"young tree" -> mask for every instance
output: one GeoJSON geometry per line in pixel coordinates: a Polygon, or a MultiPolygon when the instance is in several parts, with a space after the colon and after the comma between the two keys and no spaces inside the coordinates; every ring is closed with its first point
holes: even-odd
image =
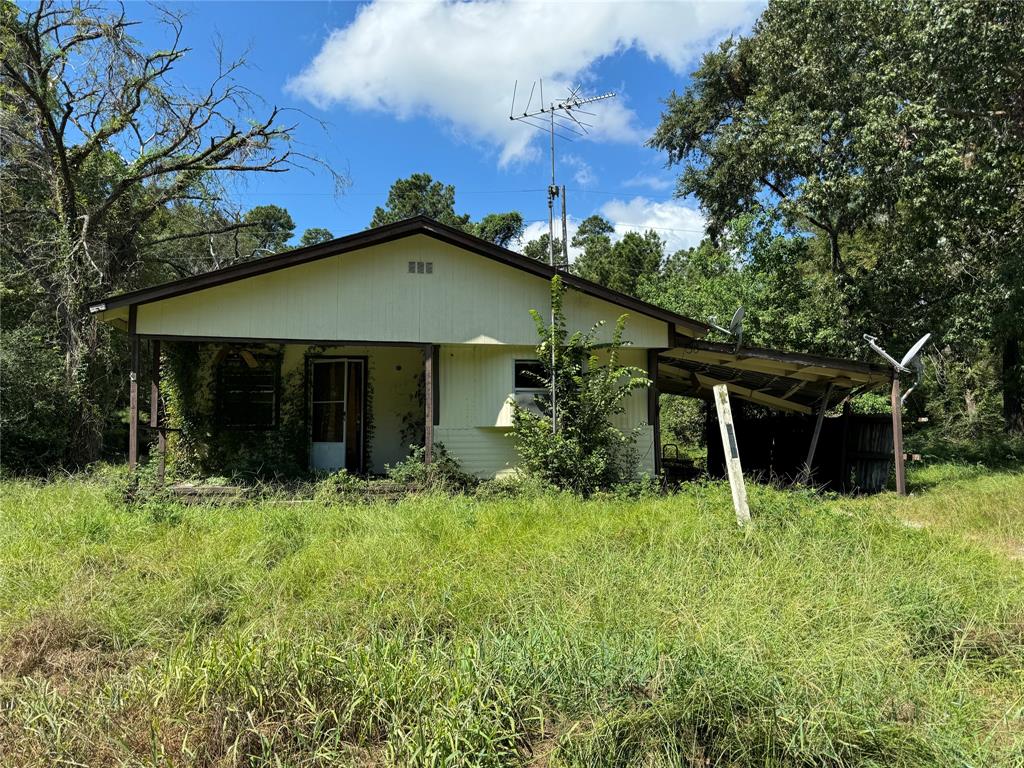
{"type": "MultiPolygon", "coordinates": [[[[290,148],[291,126],[281,123],[281,110],[269,108],[264,118],[252,118],[252,94],[234,80],[244,61],[219,58],[210,87],[197,92],[173,84],[172,69],[190,52],[180,44],[181,18],[165,10],[162,19],[171,41],[157,50],[147,50],[130,34],[134,25],[121,10],[85,0],[64,4],[45,0],[24,11],[11,2],[0,6],[0,100],[0,152],[5,160],[0,199],[4,211],[0,252],[5,282],[17,282],[33,292],[48,312],[35,318],[48,326],[42,332],[62,359],[61,397],[68,403],[66,458],[80,463],[100,455],[103,416],[112,409],[107,401],[100,407],[101,388],[113,377],[100,353],[107,332],[82,311],[83,301],[136,285],[144,271],[146,248],[161,241],[154,220],[173,203],[213,200],[217,179],[226,174],[286,171],[300,159],[290,148]]],[[[175,238],[201,238],[239,225],[210,218],[196,218],[197,232],[176,232],[175,238]]]]}
{"type": "Polygon", "coordinates": [[[643,370],[621,364],[620,357],[626,314],[619,317],[610,343],[602,343],[597,339],[602,322],[586,332],[568,333],[563,307],[565,286],[557,275],[551,282],[553,322],[549,324],[536,310],[531,311],[539,337],[537,352],[544,374],[537,383],[550,391],[552,374],[555,380],[557,430],[552,431],[551,396],[537,398],[540,415],[517,405],[514,410],[514,439],[524,469],[549,484],[586,495],[635,478],[637,468],[636,431],[624,433],[612,423],[613,416],[624,412],[626,399],[633,391],[651,385],[643,370]]]}

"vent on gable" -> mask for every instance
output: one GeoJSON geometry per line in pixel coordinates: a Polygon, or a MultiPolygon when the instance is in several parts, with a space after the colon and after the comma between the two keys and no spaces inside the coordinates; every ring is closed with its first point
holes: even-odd
{"type": "Polygon", "coordinates": [[[408,261],[408,274],[433,274],[433,262],[413,261],[408,261]]]}

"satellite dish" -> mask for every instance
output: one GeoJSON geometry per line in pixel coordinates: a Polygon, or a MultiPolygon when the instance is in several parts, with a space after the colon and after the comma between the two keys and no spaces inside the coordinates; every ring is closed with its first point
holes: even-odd
{"type": "Polygon", "coordinates": [[[898,373],[915,372],[915,382],[902,394],[901,403],[905,401],[907,397],[923,380],[924,366],[919,357],[920,352],[931,337],[931,333],[926,333],[906,352],[899,362],[879,345],[876,337],[866,334],[863,337],[868,343],[871,348],[890,363],[898,373]]]}
{"type": "Polygon", "coordinates": [[[716,316],[709,316],[707,322],[716,330],[732,337],[736,340],[737,350],[742,342],[743,330],[742,325],[745,314],[743,307],[739,306],[735,312],[727,328],[718,325],[716,321],[716,316]]]}
{"type": "Polygon", "coordinates": [[[906,353],[900,362],[901,367],[906,367],[919,353],[923,347],[931,337],[931,333],[927,333],[917,341],[906,353]]]}
{"type": "Polygon", "coordinates": [[[742,325],[745,314],[743,307],[739,306],[735,312],[729,326],[729,332],[736,340],[737,350],[742,343],[743,331],[742,325]]]}

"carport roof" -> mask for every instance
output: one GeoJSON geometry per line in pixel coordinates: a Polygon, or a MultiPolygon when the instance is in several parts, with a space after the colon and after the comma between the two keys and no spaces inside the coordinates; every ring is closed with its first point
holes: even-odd
{"type": "Polygon", "coordinates": [[[732,396],[779,410],[810,414],[816,410],[831,385],[830,402],[836,402],[840,396],[872,390],[889,384],[893,373],[885,366],[843,359],[760,348],[737,348],[733,345],[677,337],[677,345],[658,354],[656,386],[662,392],[710,399],[712,386],[726,384],[732,396]]]}

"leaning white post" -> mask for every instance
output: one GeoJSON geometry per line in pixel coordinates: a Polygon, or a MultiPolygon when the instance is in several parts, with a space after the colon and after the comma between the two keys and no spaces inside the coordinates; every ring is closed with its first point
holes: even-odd
{"type": "Polygon", "coordinates": [[[731,410],[727,385],[715,385],[713,389],[728,475],[730,483],[734,507],[738,524],[742,526],[750,521],[750,514],[739,455],[735,430],[731,410]]]}

